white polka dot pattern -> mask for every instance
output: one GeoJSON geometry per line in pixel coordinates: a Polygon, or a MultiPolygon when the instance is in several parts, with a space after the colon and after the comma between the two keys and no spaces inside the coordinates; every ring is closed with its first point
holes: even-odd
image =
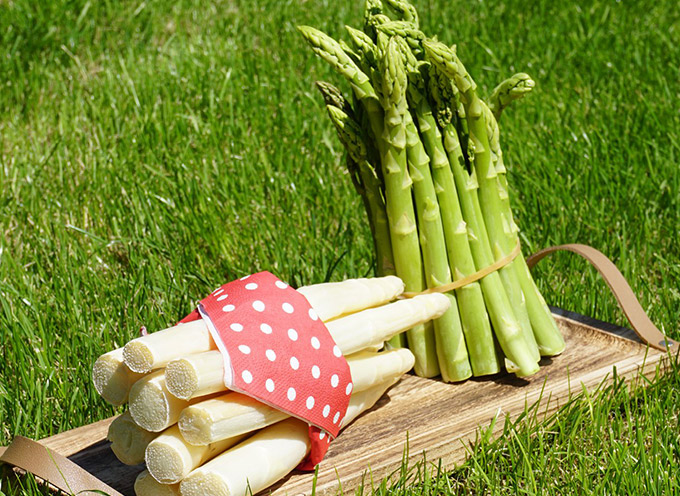
{"type": "Polygon", "coordinates": [[[267,271],[248,276],[219,287],[199,304],[200,315],[211,321],[221,348],[226,350],[231,366],[231,382],[225,385],[236,391],[246,394],[304,420],[310,424],[311,455],[303,464],[321,460],[331,439],[338,434],[340,422],[346,411],[352,389],[351,378],[347,362],[315,311],[311,308],[305,297],[267,271]]]}

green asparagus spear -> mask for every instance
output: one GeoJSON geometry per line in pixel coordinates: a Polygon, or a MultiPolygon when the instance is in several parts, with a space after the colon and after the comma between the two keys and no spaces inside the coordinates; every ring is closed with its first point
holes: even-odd
{"type": "Polygon", "coordinates": [[[500,116],[503,110],[511,103],[515,100],[521,98],[533,89],[535,83],[527,73],[517,73],[500,83],[493,91],[488,100],[489,104],[488,106],[492,113],[496,121],[500,121],[500,116]]]}
{"type": "MultiPolygon", "coordinates": [[[[534,334],[541,356],[553,356],[561,353],[565,347],[564,339],[559,330],[551,312],[530,273],[524,257],[520,255],[515,261],[514,266],[515,272],[525,298],[528,313],[534,334]]],[[[486,119],[492,160],[496,161],[495,168],[497,173],[499,204],[505,224],[509,226],[508,236],[505,242],[506,249],[510,249],[518,243],[518,229],[514,221],[509,200],[507,182],[500,144],[500,135],[497,121],[488,106],[482,104],[486,119]]]]}
{"type": "Polygon", "coordinates": [[[349,26],[344,26],[349,35],[356,51],[361,59],[360,67],[368,74],[370,70],[375,69],[377,66],[376,51],[377,49],[372,39],[362,31],[353,28],[349,26]]]}
{"type": "MultiPolygon", "coordinates": [[[[427,287],[431,288],[449,284],[452,280],[448,261],[439,205],[430,169],[430,160],[421,141],[417,129],[410,113],[406,112],[404,116],[408,169],[413,182],[413,190],[417,216],[419,236],[427,287]]],[[[438,361],[442,377],[447,382],[463,381],[472,375],[456,300],[453,293],[446,293],[451,302],[449,310],[434,323],[438,361]]],[[[415,61],[406,42],[398,37],[393,37],[390,42],[394,44],[400,52],[411,72],[415,70],[415,61]]],[[[409,82],[406,87],[410,90],[412,86],[409,82]]]]}
{"type": "MultiPolygon", "coordinates": [[[[379,65],[383,76],[382,103],[385,113],[385,124],[383,136],[386,145],[382,163],[387,212],[389,221],[392,246],[397,274],[404,281],[407,291],[421,292],[424,288],[420,247],[411,192],[413,184],[407,167],[405,118],[408,111],[406,97],[407,79],[401,54],[394,40],[386,41],[385,36],[378,34],[379,65]]],[[[422,328],[413,329],[407,333],[409,347],[416,357],[416,373],[421,376],[432,377],[439,374],[435,345],[434,330],[429,326],[422,328]]]]}
{"type": "MultiPolygon", "coordinates": [[[[475,83],[458,58],[454,50],[441,43],[429,41],[424,42],[425,49],[431,59],[442,71],[453,80],[458,90],[466,112],[471,141],[475,147],[474,165],[479,187],[479,202],[494,256],[498,260],[508,255],[516,245],[510,246],[513,236],[510,226],[504,223],[498,190],[497,173],[491,162],[491,155],[483,104],[477,93],[475,83]]],[[[534,335],[545,331],[531,328],[538,326],[540,322],[534,321],[527,325],[526,318],[531,319],[527,311],[525,299],[518,277],[516,260],[499,270],[508,295],[519,318],[525,340],[534,353],[539,353],[534,335]]]]}
{"type": "Polygon", "coordinates": [[[377,38],[377,34],[376,27],[381,24],[391,21],[389,17],[384,14],[382,0],[366,0],[364,12],[364,32],[375,42],[377,38]]]}
{"type": "Polygon", "coordinates": [[[383,0],[390,10],[391,10],[402,20],[412,25],[413,27],[418,28],[419,22],[417,11],[413,5],[406,0],[383,0]]]}
{"type": "Polygon", "coordinates": [[[338,134],[340,140],[346,149],[350,164],[356,167],[357,182],[360,186],[359,191],[364,200],[374,240],[378,275],[390,275],[395,274],[394,264],[385,205],[381,192],[381,186],[373,165],[368,161],[367,150],[360,127],[343,108],[336,105],[327,105],[327,110],[338,134]]]}
{"type": "MultiPolygon", "coordinates": [[[[409,77],[410,82],[408,95],[409,103],[415,114],[425,149],[430,158],[431,173],[441,216],[449,264],[453,272],[453,280],[458,280],[475,273],[476,269],[468,241],[468,230],[462,215],[451,169],[431,107],[426,97],[426,86],[421,72],[412,72],[409,77]]],[[[480,284],[476,282],[455,290],[461,322],[466,340],[470,363],[474,377],[499,373],[500,365],[496,352],[493,335],[480,284]]]]}
{"type": "Polygon", "coordinates": [[[412,22],[402,21],[390,21],[376,26],[377,30],[384,33],[389,36],[398,36],[402,38],[406,41],[416,57],[420,59],[423,55],[422,42],[426,37],[424,33],[415,27],[412,22]]]}
{"type": "MultiPolygon", "coordinates": [[[[495,272],[482,279],[481,283],[492,323],[500,344],[507,358],[517,365],[520,375],[530,375],[538,370],[538,351],[535,343],[528,340],[534,338],[530,328],[523,331],[521,324],[515,315],[505,286],[501,281],[500,272],[495,272]]],[[[488,234],[487,218],[483,214],[477,194],[480,171],[475,161],[475,170],[470,175],[466,170],[466,164],[455,127],[449,123],[443,130],[445,148],[449,158],[464,217],[468,227],[472,252],[478,270],[489,265],[495,260],[488,234]]],[[[449,48],[439,42],[424,41],[424,47],[429,60],[448,76],[455,80],[461,98],[465,100],[471,139],[474,143],[476,159],[480,154],[488,153],[488,142],[485,149],[475,138],[478,126],[470,107],[472,82],[458,72],[457,62],[449,48]]]]}

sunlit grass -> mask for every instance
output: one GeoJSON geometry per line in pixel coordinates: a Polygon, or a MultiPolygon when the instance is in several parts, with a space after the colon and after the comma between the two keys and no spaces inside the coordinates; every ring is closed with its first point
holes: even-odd
{"type": "MultiPolygon", "coordinates": [[[[175,322],[218,283],[265,268],[296,285],[371,274],[372,246],[361,204],[345,174],[342,152],[313,85],[316,79],[339,80],[307,47],[293,28],[308,23],[341,38],[343,25],[361,23],[361,2],[265,2],[205,1],[87,2],[83,0],[39,2],[0,1],[0,350],[0,443],[6,444],[15,433],[40,438],[103,418],[115,412],[96,396],[90,382],[90,366],[99,354],[134,337],[142,324],[154,330],[175,322]]],[[[459,54],[485,92],[513,72],[528,71],[538,83],[534,93],[505,113],[500,124],[514,207],[527,252],[555,243],[582,242],[599,248],[617,263],[657,325],[677,339],[680,277],[679,221],[680,93],[680,13],[673,2],[511,2],[417,2],[425,30],[458,45],[459,54]]],[[[623,384],[593,400],[595,419],[577,402],[546,426],[521,423],[496,443],[481,443],[466,466],[451,474],[427,472],[434,493],[444,484],[460,492],[569,492],[563,481],[579,481],[586,492],[615,492],[608,479],[642,489],[649,480],[635,475],[645,469],[663,482],[662,468],[678,462],[677,416],[661,416],[662,408],[678,407],[678,380],[667,376],[632,394],[623,384]],[[527,450],[529,463],[521,460],[520,450],[527,450]]],[[[540,263],[535,274],[549,303],[622,325],[626,322],[604,284],[584,262],[564,253],[540,263]]],[[[659,493],[670,493],[675,486],[658,484],[659,493]]],[[[413,483],[402,490],[420,491],[413,483]]]]}

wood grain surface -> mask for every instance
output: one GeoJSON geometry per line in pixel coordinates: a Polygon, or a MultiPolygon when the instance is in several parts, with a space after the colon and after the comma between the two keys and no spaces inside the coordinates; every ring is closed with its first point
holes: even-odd
{"type": "MultiPolygon", "coordinates": [[[[320,464],[316,485],[316,494],[335,494],[341,485],[343,492],[351,492],[362,483],[370,485],[370,480],[378,482],[400,468],[404,455],[412,463],[422,460],[425,452],[429,461],[441,460],[443,467],[450,468],[464,460],[470,444],[475,441],[480,428],[488,428],[496,416],[501,418],[495,425],[495,435],[501,433],[505,417],[515,418],[532,404],[540,416],[552,413],[574,395],[582,392],[584,387],[591,391],[611,379],[614,367],[619,377],[652,376],[662,364],[665,354],[648,348],[637,341],[632,331],[557,309],[553,309],[568,346],[561,356],[543,360],[540,372],[526,381],[503,373],[454,385],[408,375],[390,390],[377,404],[348,427],[333,443],[324,461],[320,464]]],[[[133,495],[132,485],[142,466],[131,467],[123,465],[116,460],[105,440],[108,426],[113,419],[108,419],[41,440],[43,444],[66,456],[125,495],[133,495]]],[[[311,494],[313,474],[293,473],[266,492],[277,494],[311,494]]]]}

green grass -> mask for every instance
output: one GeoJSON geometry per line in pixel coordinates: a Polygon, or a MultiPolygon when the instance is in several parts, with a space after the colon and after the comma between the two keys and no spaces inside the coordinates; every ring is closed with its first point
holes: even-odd
{"type": "MultiPolygon", "coordinates": [[[[89,369],[96,356],[134,337],[142,324],[153,330],[173,323],[217,283],[267,268],[295,285],[371,274],[372,243],[361,206],[344,171],[342,152],[312,82],[340,79],[309,51],[293,27],[307,23],[342,38],[342,25],[361,23],[361,2],[114,1],[0,1],[0,365],[0,444],[6,444],[15,433],[40,438],[106,417],[116,411],[97,397],[90,384],[89,369]]],[[[672,337],[680,337],[677,321],[680,304],[680,173],[680,13],[673,1],[508,2],[417,2],[425,31],[459,47],[459,54],[485,93],[513,72],[526,71],[538,82],[534,93],[504,114],[501,124],[505,162],[509,166],[513,205],[527,253],[555,243],[582,242],[598,248],[615,260],[655,322],[672,337]]],[[[621,493],[615,482],[631,493],[676,492],[667,469],[678,462],[678,370],[643,389],[618,384],[589,399],[577,400],[548,423],[520,422],[497,442],[481,441],[464,467],[449,474],[429,470],[394,493],[621,493]]],[[[537,280],[549,303],[625,326],[625,319],[595,271],[572,255],[558,254],[538,265],[537,280]]]]}

